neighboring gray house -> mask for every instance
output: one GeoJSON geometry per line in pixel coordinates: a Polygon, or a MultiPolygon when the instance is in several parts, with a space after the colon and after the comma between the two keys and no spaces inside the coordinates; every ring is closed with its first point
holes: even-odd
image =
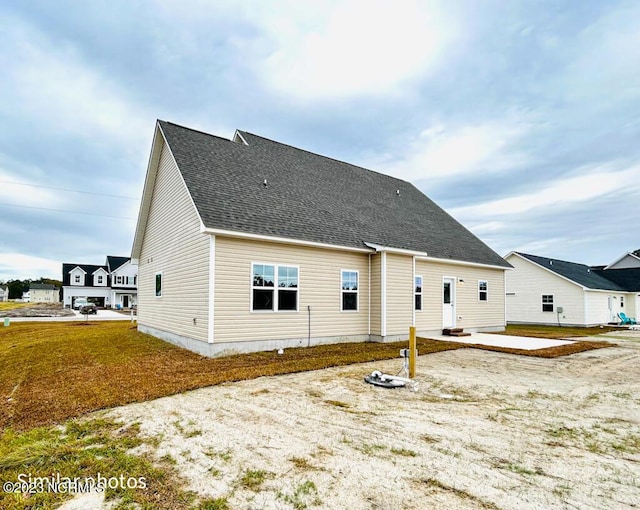
{"type": "Polygon", "coordinates": [[[240,131],[230,140],[158,120],[155,132],[131,257],[139,263],[138,329],[206,355],[349,341],[389,341],[407,337],[410,326],[415,325],[419,334],[439,333],[445,326],[487,331],[503,330],[505,324],[504,272],[510,265],[409,182],[240,131]]]}
{"type": "Polygon", "coordinates": [[[0,302],[7,302],[9,299],[9,290],[8,286],[4,285],[0,285],[0,302]]]}
{"type": "Polygon", "coordinates": [[[515,268],[507,275],[506,298],[508,323],[528,323],[588,326],[620,322],[618,315],[621,311],[629,317],[638,317],[640,309],[640,259],[637,252],[627,253],[608,266],[593,266],[511,251],[505,258],[515,268]]]}

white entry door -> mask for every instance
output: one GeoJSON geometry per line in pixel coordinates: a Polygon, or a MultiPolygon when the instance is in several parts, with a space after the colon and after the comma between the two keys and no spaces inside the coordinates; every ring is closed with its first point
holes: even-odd
{"type": "Polygon", "coordinates": [[[442,302],[443,312],[443,328],[451,328],[455,326],[455,279],[445,277],[443,280],[443,298],[442,302]]]}

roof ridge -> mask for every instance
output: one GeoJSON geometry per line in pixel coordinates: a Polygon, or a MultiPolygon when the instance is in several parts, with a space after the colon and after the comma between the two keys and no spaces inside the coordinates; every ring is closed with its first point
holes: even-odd
{"type": "Polygon", "coordinates": [[[530,254],[522,252],[514,252],[520,255],[525,256],[541,258],[554,261],[584,266],[590,268],[595,267],[581,262],[575,262],[558,258],[548,257],[540,255],[530,254]]]}
{"type": "Polygon", "coordinates": [[[403,179],[375,170],[329,156],[324,155],[310,150],[301,148],[256,134],[251,132],[238,129],[239,132],[246,134],[265,140],[269,142],[286,147],[318,157],[324,158],[333,161],[356,168],[370,172],[413,186],[413,184],[403,179]]]}
{"type": "Polygon", "coordinates": [[[215,138],[235,144],[232,139],[225,138],[221,136],[216,135],[204,131],[179,124],[173,122],[160,119],[157,119],[157,122],[167,124],[183,129],[215,138]]]}

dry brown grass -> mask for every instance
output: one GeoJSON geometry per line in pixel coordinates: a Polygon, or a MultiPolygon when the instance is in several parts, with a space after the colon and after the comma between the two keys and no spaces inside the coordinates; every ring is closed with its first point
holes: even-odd
{"type": "Polygon", "coordinates": [[[593,327],[577,327],[533,325],[508,325],[505,331],[497,334],[543,338],[556,339],[564,339],[582,337],[587,337],[607,333],[621,329],[615,326],[593,327]]]}
{"type": "MultiPolygon", "coordinates": [[[[282,356],[272,351],[210,359],[171,345],[148,335],[140,333],[127,322],[65,323],[19,323],[0,329],[0,426],[23,430],[42,425],[52,424],[99,409],[146,400],[225,382],[320,369],[337,366],[396,358],[399,349],[406,346],[406,342],[388,343],[349,343],[286,350],[282,356]]],[[[590,342],[580,342],[572,346],[536,351],[524,351],[473,346],[477,348],[534,356],[552,357],[610,345],[590,342]]],[[[471,346],[458,343],[418,339],[418,350],[421,355],[471,346]]]]}

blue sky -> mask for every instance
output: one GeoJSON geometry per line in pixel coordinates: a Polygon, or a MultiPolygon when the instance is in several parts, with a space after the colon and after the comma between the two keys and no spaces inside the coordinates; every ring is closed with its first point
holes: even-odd
{"type": "Polygon", "coordinates": [[[640,3],[619,1],[308,1],[203,1],[111,2],[28,1],[1,3],[0,11],[0,280],[14,278],[61,277],[61,262],[103,263],[106,255],[129,255],[156,118],[160,118],[230,138],[236,128],[409,180],[500,254],[515,250],[591,264],[605,264],[640,246],[640,69],[640,3]]]}

